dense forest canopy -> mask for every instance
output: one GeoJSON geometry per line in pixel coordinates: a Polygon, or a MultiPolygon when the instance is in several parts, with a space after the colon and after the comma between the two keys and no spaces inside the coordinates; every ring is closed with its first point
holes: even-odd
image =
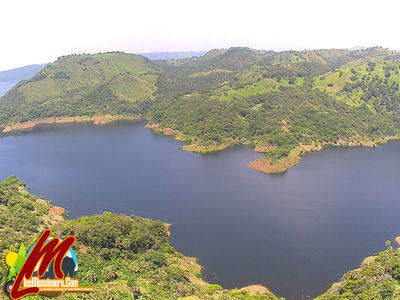
{"type": "Polygon", "coordinates": [[[42,70],[29,80],[21,82],[0,99],[0,127],[18,123],[52,117],[111,115],[139,115],[155,124],[154,128],[161,132],[172,129],[176,137],[193,147],[198,152],[214,151],[238,143],[250,145],[266,153],[265,161],[273,164],[289,157],[305,145],[316,147],[334,144],[373,145],[399,135],[400,113],[400,53],[379,47],[351,51],[336,49],[276,52],[237,48],[211,50],[203,56],[183,59],[151,61],[143,56],[125,54],[120,52],[91,55],[75,55],[62,57],[42,70]]]}
{"type": "MultiPolygon", "coordinates": [[[[111,115],[139,115],[148,120],[154,130],[170,134],[194,147],[189,149],[200,152],[217,150],[235,144],[247,144],[265,153],[264,160],[271,164],[277,164],[318,146],[355,144],[374,145],[388,138],[399,136],[400,122],[400,53],[377,47],[354,51],[337,49],[277,52],[238,48],[213,50],[200,57],[162,61],[152,61],[142,56],[115,52],[102,54],[65,56],[50,64],[31,78],[21,82],[0,99],[0,128],[28,121],[57,117],[111,115]]],[[[220,286],[208,284],[201,280],[200,268],[194,261],[179,254],[169,244],[165,224],[135,216],[125,216],[108,213],[65,221],[61,213],[48,202],[29,194],[24,183],[12,176],[0,183],[0,228],[1,250],[24,243],[30,245],[44,227],[51,227],[56,234],[77,236],[77,253],[80,264],[79,278],[83,285],[96,287],[90,299],[131,299],[136,296],[145,299],[176,299],[182,297],[189,299],[278,299],[267,290],[263,294],[242,290],[224,290],[220,286]]],[[[346,273],[341,280],[317,299],[394,299],[400,297],[400,250],[394,250],[388,242],[386,250],[365,261],[360,268],[346,273]]],[[[80,295],[70,294],[63,299],[80,299],[80,295]]],[[[6,279],[6,273],[2,272],[2,284],[6,279]]]]}

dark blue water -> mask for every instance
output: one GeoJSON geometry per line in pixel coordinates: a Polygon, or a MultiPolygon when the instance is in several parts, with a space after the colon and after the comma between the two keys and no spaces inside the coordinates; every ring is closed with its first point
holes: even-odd
{"type": "Polygon", "coordinates": [[[297,166],[280,175],[263,174],[248,168],[246,164],[261,156],[246,147],[235,147],[212,155],[198,155],[178,150],[182,144],[167,137],[159,136],[144,128],[142,123],[135,124],[124,123],[106,126],[72,125],[36,131],[28,135],[0,138],[0,177],[15,174],[32,186],[33,193],[51,200],[57,205],[65,207],[75,216],[109,211],[160,219],[173,224],[171,242],[176,249],[187,255],[198,257],[207,280],[220,283],[226,288],[257,283],[266,285],[274,292],[289,299],[299,299],[303,295],[314,296],[324,291],[346,271],[358,267],[364,257],[383,249],[385,241],[400,234],[400,199],[398,192],[400,173],[400,142],[391,142],[377,149],[365,148],[330,149],[306,155],[297,166]]]}
{"type": "Polygon", "coordinates": [[[2,96],[10,89],[18,83],[18,81],[8,81],[6,82],[0,82],[0,97],[2,96]]]}

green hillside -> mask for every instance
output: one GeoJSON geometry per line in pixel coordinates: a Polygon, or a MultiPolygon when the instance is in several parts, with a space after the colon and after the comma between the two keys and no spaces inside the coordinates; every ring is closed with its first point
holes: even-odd
{"type": "Polygon", "coordinates": [[[141,106],[144,101],[154,100],[156,96],[156,89],[155,84],[159,69],[148,59],[141,56],[118,53],[108,53],[93,55],[77,55],[62,57],[42,70],[28,81],[21,82],[7,93],[0,101],[0,124],[9,124],[51,117],[80,116],[89,116],[107,114],[138,114],[141,110],[141,106]]]}
{"type": "MultiPolygon", "coordinates": [[[[168,230],[165,223],[135,216],[118,215],[106,212],[100,215],[86,216],[73,220],[63,220],[64,210],[59,207],[55,207],[49,202],[29,194],[25,189],[25,184],[13,176],[0,182],[0,252],[14,246],[16,250],[22,242],[28,249],[38,237],[43,229],[50,227],[55,234],[62,236],[74,234],[77,239],[74,249],[79,261],[78,277],[81,286],[87,286],[95,288],[92,294],[76,293],[65,293],[56,299],[133,299],[185,299],[190,300],[201,299],[275,300],[279,299],[265,288],[259,286],[260,292],[253,291],[252,288],[227,290],[215,284],[209,284],[201,279],[201,268],[194,258],[186,257],[174,250],[168,242],[168,230]]],[[[7,277],[7,271],[2,268],[0,275],[0,284],[4,287],[7,277]]],[[[32,296],[27,299],[44,299],[44,296],[32,296]]],[[[0,299],[8,299],[4,294],[0,294],[0,299]]]]}
{"type": "Polygon", "coordinates": [[[379,253],[375,256],[367,257],[363,262],[359,268],[348,272],[341,278],[340,282],[333,284],[331,288],[324,294],[316,298],[316,300],[343,300],[352,299],[356,300],[367,299],[374,299],[378,300],[391,299],[400,299],[400,249],[392,249],[389,241],[386,242],[387,248],[385,251],[379,253]]]}
{"type": "Polygon", "coordinates": [[[399,112],[400,94],[398,90],[398,79],[399,53],[380,48],[372,48],[360,51],[339,50],[295,51],[277,53],[258,51],[242,48],[233,48],[226,50],[213,50],[201,58],[182,61],[162,67],[168,71],[161,74],[157,83],[159,94],[163,96],[150,109],[146,116],[153,123],[152,127],[161,132],[166,128],[172,128],[176,137],[189,145],[185,149],[201,152],[214,151],[235,144],[247,144],[264,153],[266,158],[250,165],[256,169],[267,172],[280,172],[295,164],[302,153],[331,145],[361,145],[374,146],[399,134],[399,112]],[[366,67],[375,65],[373,69],[367,71],[366,67]]]}
{"type": "MultiPolygon", "coordinates": [[[[332,145],[373,146],[399,136],[400,112],[400,52],[377,47],[354,51],[335,49],[277,52],[238,48],[211,50],[201,57],[164,61],[152,61],[141,56],[118,53],[71,56],[62,57],[29,80],[21,83],[8,92],[0,101],[0,127],[31,121],[27,127],[32,127],[37,120],[55,117],[85,116],[89,117],[107,115],[126,117],[139,115],[149,121],[149,127],[158,132],[170,134],[186,143],[185,149],[198,152],[216,151],[235,144],[246,144],[265,154],[264,158],[249,166],[265,172],[281,172],[295,164],[303,153],[332,145]]],[[[7,130],[21,128],[17,126],[7,130]]]]}

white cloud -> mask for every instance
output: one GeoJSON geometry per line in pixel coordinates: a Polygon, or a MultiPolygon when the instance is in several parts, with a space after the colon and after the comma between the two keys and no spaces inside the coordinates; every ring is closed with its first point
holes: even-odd
{"type": "Polygon", "coordinates": [[[191,50],[204,50],[234,46],[247,46],[259,49],[283,50],[288,49],[345,48],[357,45],[372,46],[378,45],[400,50],[400,40],[397,36],[397,13],[400,7],[400,1],[337,1],[311,0],[305,1],[293,0],[267,1],[257,0],[235,1],[222,0],[182,1],[178,0],[160,1],[151,0],[135,1],[114,0],[110,1],[74,0],[63,1],[55,0],[2,0],[0,4],[0,24],[1,32],[0,61],[0,70],[36,63],[41,63],[55,60],[58,56],[74,53],[91,53],[109,51],[141,52],[191,50]]]}

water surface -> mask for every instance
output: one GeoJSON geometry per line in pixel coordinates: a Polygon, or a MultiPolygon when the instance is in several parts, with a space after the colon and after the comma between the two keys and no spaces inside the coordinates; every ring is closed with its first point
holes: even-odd
{"type": "Polygon", "coordinates": [[[0,97],[1,97],[10,89],[18,83],[18,81],[7,81],[5,82],[0,82],[0,97]]]}
{"type": "Polygon", "coordinates": [[[182,144],[167,137],[157,135],[144,128],[142,123],[121,123],[107,126],[73,125],[37,130],[27,135],[0,138],[0,178],[15,174],[31,186],[34,194],[46,197],[71,212],[71,217],[108,211],[160,219],[173,224],[171,242],[176,249],[187,255],[197,257],[203,266],[206,279],[229,288],[258,283],[266,285],[274,292],[289,299],[299,299],[303,296],[314,296],[324,291],[346,271],[357,267],[364,257],[383,249],[385,241],[400,234],[398,183],[400,176],[400,142],[391,142],[377,149],[365,148],[351,148],[331,149],[305,155],[299,164],[283,174],[275,175],[264,174],[248,168],[246,164],[261,156],[246,147],[236,147],[211,155],[198,155],[180,150],[182,144]]]}

